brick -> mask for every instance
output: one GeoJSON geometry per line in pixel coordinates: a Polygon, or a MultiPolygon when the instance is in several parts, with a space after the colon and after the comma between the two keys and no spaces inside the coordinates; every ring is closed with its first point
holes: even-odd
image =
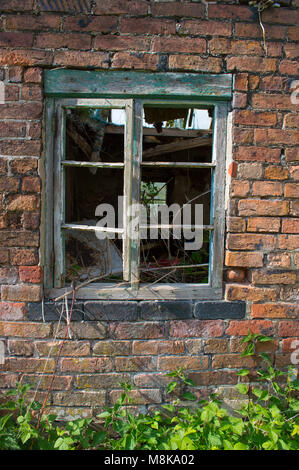
{"type": "Polygon", "coordinates": [[[14,374],[5,372],[2,375],[0,372],[0,387],[3,388],[15,388],[19,380],[19,376],[18,374],[14,374]]]}
{"type": "Polygon", "coordinates": [[[299,144],[299,131],[288,130],[280,129],[255,129],[255,143],[268,146],[270,141],[272,145],[283,144],[290,145],[299,144]]]}
{"type": "Polygon", "coordinates": [[[255,162],[253,161],[268,162],[275,162],[280,163],[281,150],[277,148],[267,148],[255,146],[251,147],[252,146],[238,146],[234,152],[234,159],[238,161],[250,161],[255,162]]]}
{"type": "Polygon", "coordinates": [[[213,369],[232,368],[242,368],[247,367],[252,368],[257,366],[257,359],[251,356],[252,357],[242,357],[238,354],[223,354],[221,355],[217,355],[213,357],[212,365],[213,369]]]}
{"type": "Polygon", "coordinates": [[[35,211],[39,209],[40,205],[40,198],[34,195],[11,195],[13,196],[8,196],[6,200],[6,209],[9,211],[35,211]]]}
{"type": "Polygon", "coordinates": [[[285,90],[286,86],[286,79],[280,76],[270,76],[262,77],[260,86],[260,90],[269,92],[270,91],[281,91],[285,90]]]}
{"type": "Polygon", "coordinates": [[[298,349],[298,345],[297,340],[292,337],[293,338],[287,338],[282,340],[281,343],[282,347],[281,345],[282,352],[292,352],[297,350],[298,349]]]}
{"type": "Polygon", "coordinates": [[[226,298],[229,300],[244,300],[249,301],[251,300],[256,302],[263,301],[275,301],[277,297],[277,291],[272,288],[258,288],[254,286],[237,285],[233,285],[227,284],[226,287],[226,298]]]}
{"type": "Polygon", "coordinates": [[[245,163],[239,163],[238,166],[238,175],[240,178],[249,179],[261,179],[263,175],[263,167],[261,163],[255,163],[247,162],[245,163]]]}
{"type": "Polygon", "coordinates": [[[165,371],[170,370],[172,371],[182,367],[186,370],[199,370],[208,368],[209,364],[208,356],[202,356],[194,356],[190,357],[186,356],[177,357],[179,356],[174,356],[158,357],[158,370],[162,370],[165,371]]]}
{"type": "Polygon", "coordinates": [[[227,68],[228,71],[253,72],[257,73],[258,72],[262,73],[275,72],[276,68],[276,59],[272,58],[268,58],[251,56],[246,57],[242,56],[234,56],[226,58],[227,68]]]}
{"type": "Polygon", "coordinates": [[[235,92],[233,96],[233,102],[232,104],[233,108],[237,109],[238,108],[246,108],[247,104],[247,100],[248,96],[246,93],[243,93],[235,92]]]}
{"type": "Polygon", "coordinates": [[[282,221],[282,232],[285,233],[299,233],[299,218],[284,218],[282,221]]]}
{"type": "MultiPolygon", "coordinates": [[[[71,333],[73,338],[77,340],[84,339],[94,339],[98,340],[107,338],[107,325],[101,322],[95,322],[89,321],[84,323],[76,321],[77,322],[72,322],[70,327],[71,333]]],[[[61,339],[65,337],[65,333],[66,329],[65,325],[61,325],[59,328],[55,329],[57,338],[61,339]]]]}
{"type": "Polygon", "coordinates": [[[228,252],[227,250],[226,254],[225,261],[226,266],[257,267],[262,267],[263,265],[263,253],[257,252],[228,252]]]}
{"type": "Polygon", "coordinates": [[[32,47],[33,45],[33,34],[31,33],[15,32],[0,32],[0,47],[32,47]]]}
{"type": "Polygon", "coordinates": [[[250,184],[248,181],[242,180],[233,180],[231,184],[231,196],[239,198],[240,197],[245,197],[249,195],[250,189],[250,184]]]}
{"type": "Polygon", "coordinates": [[[26,307],[24,303],[22,302],[18,303],[12,302],[0,302],[0,320],[9,320],[7,321],[23,320],[26,312],[26,307]]]}
{"type": "Polygon", "coordinates": [[[9,358],[6,362],[6,366],[10,371],[15,372],[30,373],[37,372],[41,372],[48,373],[54,371],[55,363],[53,359],[48,359],[31,358],[33,357],[27,358],[21,358],[9,358]]]}
{"type": "Polygon", "coordinates": [[[34,141],[24,140],[25,141],[17,140],[8,140],[0,142],[0,153],[4,155],[15,156],[40,156],[40,150],[41,144],[39,140],[34,141]]]}
{"type": "Polygon", "coordinates": [[[157,372],[152,373],[146,372],[148,373],[139,373],[135,374],[133,379],[134,381],[134,385],[139,388],[137,389],[144,388],[163,387],[167,386],[172,380],[169,376],[168,378],[165,373],[161,373],[157,372]]]}
{"type": "Polygon", "coordinates": [[[229,234],[227,238],[227,245],[228,249],[233,250],[262,250],[262,251],[266,250],[270,250],[276,247],[276,238],[274,235],[262,234],[253,234],[229,234]]]}
{"type": "Polygon", "coordinates": [[[18,275],[16,269],[17,268],[5,266],[7,267],[0,267],[0,284],[16,284],[16,283],[18,279],[18,275]]]}
{"type": "Polygon", "coordinates": [[[43,357],[44,356],[58,356],[61,351],[61,357],[72,356],[76,357],[89,356],[90,354],[90,343],[86,341],[69,340],[63,343],[62,341],[57,340],[55,341],[39,341],[35,342],[35,347],[37,351],[39,356],[43,357]]]}
{"type": "Polygon", "coordinates": [[[255,284],[296,284],[296,272],[289,271],[273,270],[265,270],[267,269],[259,271],[259,270],[252,272],[252,282],[255,284]]]}
{"type": "MultiPolygon", "coordinates": [[[[269,353],[277,351],[279,344],[278,345],[278,340],[273,340],[262,343],[258,342],[257,342],[255,346],[256,353],[268,352],[269,353]]],[[[233,352],[237,353],[241,353],[246,350],[247,345],[246,343],[242,343],[242,337],[232,337],[230,341],[230,351],[233,352]]]]}
{"type": "Polygon", "coordinates": [[[246,269],[237,267],[238,268],[234,267],[234,268],[227,269],[225,274],[228,282],[235,282],[237,283],[242,282],[245,280],[246,276],[246,269]]]}
{"type": "Polygon", "coordinates": [[[234,90],[239,91],[247,92],[248,88],[248,75],[249,74],[245,73],[234,74],[234,90]]]}
{"type": "Polygon", "coordinates": [[[9,251],[6,249],[1,249],[0,247],[0,264],[2,264],[3,265],[8,263],[9,261],[9,251]]]}
{"type": "Polygon", "coordinates": [[[188,339],[184,341],[184,342],[186,346],[187,350],[190,355],[198,355],[203,352],[203,341],[200,339],[188,339]]]}
{"type": "Polygon", "coordinates": [[[1,296],[2,300],[11,301],[15,301],[26,302],[30,301],[35,302],[41,300],[41,287],[37,285],[2,285],[1,290],[1,296]]]}
{"type": "Polygon", "coordinates": [[[298,49],[298,45],[296,44],[287,43],[284,45],[284,49],[285,55],[287,58],[297,58],[299,55],[298,49]]]}
{"type": "Polygon", "coordinates": [[[189,301],[144,301],[140,303],[140,318],[144,320],[157,320],[180,319],[192,318],[192,303],[189,301]]]}
{"type": "Polygon", "coordinates": [[[267,257],[267,266],[272,268],[283,267],[289,267],[291,264],[291,259],[290,254],[286,253],[269,253],[267,257]]]}
{"type": "Polygon", "coordinates": [[[32,249],[12,248],[10,251],[10,256],[11,264],[14,265],[36,265],[38,261],[38,255],[36,250],[32,249]]]}
{"type": "Polygon", "coordinates": [[[201,53],[205,53],[207,48],[206,47],[206,39],[196,38],[174,37],[163,38],[165,37],[154,37],[152,44],[152,52],[165,52],[174,53],[178,52],[201,53]]]}
{"type": "Polygon", "coordinates": [[[148,356],[140,356],[136,357],[115,357],[115,370],[118,372],[129,372],[148,371],[152,371],[156,370],[156,359],[152,357],[148,356]]]}
{"type": "Polygon", "coordinates": [[[69,16],[64,19],[63,31],[68,31],[94,32],[99,33],[113,33],[117,32],[118,24],[118,18],[115,16],[111,16],[107,17],[103,16],[86,16],[83,18],[79,16],[69,16]]]}
{"type": "Polygon", "coordinates": [[[299,235],[279,235],[278,238],[278,247],[279,249],[294,250],[299,248],[299,235]]]}
{"type": "Polygon", "coordinates": [[[41,123],[39,122],[30,122],[28,128],[27,136],[34,139],[37,139],[41,137],[41,123]]]}
{"type": "Polygon", "coordinates": [[[240,217],[229,217],[228,220],[227,224],[227,228],[228,232],[244,232],[246,228],[246,221],[240,217]]]}
{"type": "Polygon", "coordinates": [[[284,201],[276,200],[278,201],[267,200],[267,201],[255,199],[245,199],[239,201],[238,206],[239,211],[239,215],[244,216],[249,216],[253,215],[262,216],[281,216],[288,215],[289,205],[288,201],[284,201]]]}
{"type": "Polygon", "coordinates": [[[81,389],[90,389],[88,388],[97,389],[110,389],[114,387],[119,387],[121,382],[126,382],[130,381],[130,375],[123,373],[104,373],[100,374],[83,374],[76,377],[76,388],[81,389]]]}
{"type": "Polygon", "coordinates": [[[112,68],[121,68],[142,69],[146,69],[155,70],[158,66],[159,60],[159,56],[150,54],[143,53],[123,52],[116,52],[113,57],[112,62],[112,68]]]}
{"type": "Polygon", "coordinates": [[[277,111],[278,110],[290,110],[295,109],[295,105],[291,102],[289,94],[277,94],[259,93],[255,93],[252,97],[252,104],[253,108],[264,109],[269,109],[277,111]]]}
{"type": "Polygon", "coordinates": [[[254,20],[254,13],[251,8],[247,6],[231,5],[228,9],[226,5],[220,5],[208,4],[208,18],[219,18],[223,19],[224,18],[234,20],[254,20]]]}
{"type": "Polygon", "coordinates": [[[232,384],[237,384],[237,376],[235,371],[228,371],[226,370],[222,371],[218,371],[200,372],[192,372],[187,376],[198,386],[202,386],[219,385],[223,384],[227,385],[232,384]]]}
{"type": "Polygon", "coordinates": [[[77,372],[82,373],[91,372],[95,373],[110,372],[113,370],[113,364],[111,358],[102,357],[100,358],[93,358],[87,357],[85,358],[62,358],[60,362],[60,369],[63,373],[66,372],[77,372]]]}
{"type": "Polygon", "coordinates": [[[281,196],[283,193],[283,187],[282,183],[278,182],[257,181],[253,183],[252,190],[252,195],[255,196],[262,196],[260,197],[267,196],[281,196]]]}
{"type": "Polygon", "coordinates": [[[253,129],[247,129],[235,127],[233,131],[233,143],[236,144],[240,145],[241,144],[252,144],[253,142],[253,129]]]}
{"type": "Polygon", "coordinates": [[[107,341],[101,340],[96,343],[93,347],[93,355],[100,356],[118,356],[129,355],[131,352],[131,342],[129,341],[107,341]]]}
{"type": "Polygon", "coordinates": [[[187,70],[202,71],[218,73],[221,72],[222,67],[222,63],[220,58],[210,57],[206,59],[199,56],[183,55],[169,55],[169,69],[180,69],[187,70]]]}
{"type": "Polygon", "coordinates": [[[7,16],[6,21],[6,29],[9,30],[44,30],[46,29],[57,30],[60,28],[60,24],[61,20],[59,16],[53,15],[41,15],[37,16],[31,15],[13,15],[11,16],[7,16]]]}
{"type": "Polygon", "coordinates": [[[299,201],[291,201],[290,215],[297,216],[299,216],[299,201]]]}
{"type": "Polygon", "coordinates": [[[221,54],[240,55],[244,54],[248,56],[249,55],[262,55],[262,48],[261,44],[257,41],[239,40],[232,40],[225,38],[214,38],[209,42],[210,48],[210,54],[221,54]]]}
{"type": "Polygon", "coordinates": [[[24,72],[24,82],[27,83],[42,83],[42,69],[37,67],[29,67],[31,68],[27,68],[24,72]]]}
{"type": "Polygon", "coordinates": [[[9,48],[0,50],[0,64],[4,65],[21,66],[41,66],[39,65],[47,66],[52,65],[53,56],[52,52],[48,51],[44,51],[35,49],[19,49],[13,50],[9,48]]]}
{"type": "Polygon", "coordinates": [[[170,336],[178,338],[204,337],[218,337],[222,336],[223,332],[223,322],[220,320],[201,320],[193,319],[195,320],[173,321],[170,322],[170,336]]]}
{"type": "Polygon", "coordinates": [[[24,137],[26,133],[26,124],[19,122],[0,122],[0,137],[24,137]]]}
{"type": "Polygon", "coordinates": [[[18,322],[6,321],[4,322],[0,322],[0,335],[9,337],[11,336],[15,337],[32,338],[48,338],[51,334],[51,325],[47,324],[34,323],[26,322],[18,322]]]}
{"type": "Polygon", "coordinates": [[[295,318],[298,316],[299,310],[295,305],[291,304],[279,304],[253,304],[251,307],[251,316],[254,318],[295,318]]]}
{"type": "Polygon", "coordinates": [[[40,86],[36,84],[31,84],[29,85],[23,85],[22,89],[21,90],[21,99],[23,100],[30,101],[28,100],[38,101],[42,99],[43,95],[43,94],[42,90],[40,86]]]}
{"type": "Polygon", "coordinates": [[[207,20],[182,20],[179,25],[179,34],[186,34],[207,36],[211,35],[212,36],[216,35],[219,36],[231,36],[232,30],[232,26],[230,23],[221,21],[213,21],[215,20],[207,20]]]}
{"type": "MultiPolygon", "coordinates": [[[[262,32],[259,24],[253,23],[248,23],[237,22],[235,25],[235,37],[244,37],[258,39],[262,39],[262,32]]],[[[268,25],[264,25],[265,29],[266,38],[271,39],[284,39],[286,31],[286,27],[282,26],[271,25],[267,24],[268,25]]]]}
{"type": "Polygon", "coordinates": [[[18,188],[19,184],[19,179],[14,177],[10,177],[2,176],[0,178],[0,191],[6,193],[12,192],[16,192],[18,188]]]}
{"type": "Polygon", "coordinates": [[[298,180],[299,182],[299,166],[291,166],[289,167],[290,177],[291,179],[298,180]]]}
{"type": "Polygon", "coordinates": [[[276,166],[272,165],[267,167],[266,167],[264,171],[264,176],[266,179],[275,180],[283,180],[288,179],[288,171],[286,167],[276,166]]]}
{"type": "Polygon", "coordinates": [[[37,172],[38,164],[38,160],[35,158],[17,158],[9,161],[10,168],[13,174],[22,174],[22,175],[35,173],[37,172]]]}
{"type": "MultiPolygon", "coordinates": [[[[59,321],[63,323],[66,321],[65,306],[65,302],[48,301],[44,301],[43,304],[40,302],[27,303],[27,308],[28,310],[27,315],[27,319],[34,321],[42,321],[44,322],[59,321]]],[[[74,305],[72,310],[71,321],[71,330],[74,326],[74,322],[78,321],[83,322],[83,305],[77,300],[74,305]]],[[[63,325],[62,328],[57,330],[57,334],[60,338],[65,336],[65,325],[63,325]]],[[[68,302],[69,316],[71,311],[71,301],[68,302]]],[[[82,326],[81,330],[83,331],[89,327],[86,325],[82,326]]],[[[101,330],[99,328],[99,335],[101,330]]]]}
{"type": "Polygon", "coordinates": [[[278,9],[274,8],[269,10],[271,10],[272,11],[266,10],[264,11],[263,16],[263,22],[274,24],[272,23],[285,24],[291,24],[289,25],[298,24],[299,22],[299,12],[293,9],[288,8],[284,8],[278,9]]]}
{"type": "Polygon", "coordinates": [[[52,381],[52,375],[36,375],[38,376],[32,375],[25,375],[25,373],[22,377],[22,382],[31,384],[34,387],[38,386],[38,389],[44,390],[48,390],[51,383],[51,390],[70,390],[73,380],[73,376],[64,376],[60,375],[55,377],[52,381]]]}
{"type": "MultiPolygon", "coordinates": [[[[161,403],[162,399],[161,397],[161,393],[159,390],[143,389],[138,390],[132,390],[130,393],[130,402],[127,404],[134,405],[144,405],[152,403],[161,403]]],[[[120,397],[122,392],[118,390],[112,390],[109,394],[109,399],[111,404],[115,403],[120,397]]]]}
{"type": "Polygon", "coordinates": [[[237,336],[246,336],[249,331],[254,334],[254,333],[271,336],[274,334],[274,325],[272,321],[268,320],[246,320],[242,321],[231,321],[226,331],[226,335],[237,336]]]}
{"type": "Polygon", "coordinates": [[[299,148],[287,148],[285,152],[285,155],[286,161],[299,161],[299,148]]]}
{"type": "Polygon", "coordinates": [[[250,232],[279,232],[280,230],[280,220],[279,218],[271,217],[250,217],[249,219],[248,217],[247,227],[247,231],[250,232]]]}
{"type": "Polygon", "coordinates": [[[249,125],[256,126],[268,126],[272,127],[276,125],[277,120],[276,113],[272,112],[262,112],[250,110],[239,110],[234,112],[234,120],[235,124],[249,125]]]}
{"type": "Polygon", "coordinates": [[[287,320],[279,322],[278,327],[278,335],[281,337],[298,337],[299,335],[299,322],[297,321],[288,321],[287,320]]]}
{"type": "Polygon", "coordinates": [[[20,280],[21,282],[36,283],[40,283],[42,280],[43,272],[40,266],[20,266],[19,269],[19,274],[20,280]]]}
{"type": "Polygon", "coordinates": [[[246,307],[245,303],[241,302],[205,301],[195,302],[194,313],[194,317],[202,320],[229,319],[243,318],[245,314],[246,307]]]}
{"type": "Polygon", "coordinates": [[[168,35],[176,33],[176,25],[174,20],[165,19],[149,18],[139,18],[137,22],[135,18],[121,18],[121,24],[120,29],[121,33],[131,33],[144,34],[145,31],[152,34],[164,34],[168,35]]]}
{"type": "Polygon", "coordinates": [[[298,62],[285,59],[286,60],[282,60],[279,65],[279,72],[283,75],[291,76],[290,75],[298,76],[299,64],[298,62]]]}
{"type": "Polygon", "coordinates": [[[57,33],[42,33],[37,36],[36,43],[36,47],[40,48],[55,49],[63,48],[84,50],[90,49],[91,43],[91,36],[86,34],[57,33]]]}
{"type": "Polygon", "coordinates": [[[205,342],[204,351],[206,354],[209,353],[224,353],[228,352],[228,340],[226,339],[210,339],[205,342]]]}
{"type": "Polygon", "coordinates": [[[299,33],[299,26],[292,26],[288,28],[288,36],[289,40],[294,41],[298,41],[299,33]]]}
{"type": "Polygon", "coordinates": [[[0,110],[0,119],[15,119],[17,115],[18,119],[27,119],[29,120],[41,118],[42,108],[42,103],[33,103],[27,102],[29,103],[10,103],[2,104],[0,110]]]}
{"type": "Polygon", "coordinates": [[[17,83],[21,83],[23,79],[23,67],[19,66],[13,66],[8,68],[8,81],[11,82],[17,83]]]}
{"type": "Polygon", "coordinates": [[[112,51],[145,51],[149,51],[151,42],[151,40],[149,37],[139,36],[127,36],[105,35],[99,35],[95,37],[94,48],[95,50],[112,51]]]}
{"type": "Polygon", "coordinates": [[[86,406],[102,406],[106,404],[106,391],[74,391],[66,393],[67,392],[56,392],[52,394],[52,401],[53,405],[58,406],[86,406]]]}
{"type": "Polygon", "coordinates": [[[33,356],[34,352],[34,347],[32,342],[31,341],[17,340],[9,340],[8,343],[8,350],[11,355],[16,356],[26,356],[28,357],[33,356]]]}
{"type": "Polygon", "coordinates": [[[22,191],[25,192],[39,193],[41,188],[41,182],[39,177],[35,177],[27,176],[29,177],[24,177],[22,180],[22,191]]]}
{"type": "Polygon", "coordinates": [[[132,0],[129,2],[124,2],[121,0],[111,0],[106,4],[100,0],[95,0],[94,15],[120,15],[124,14],[137,15],[146,15],[148,11],[148,5],[146,1],[132,0]]]}
{"type": "Polygon", "coordinates": [[[180,4],[171,2],[165,2],[161,3],[154,3],[151,7],[151,14],[154,16],[165,16],[169,17],[173,16],[178,17],[186,17],[201,18],[205,16],[205,7],[203,4],[189,3],[184,3],[180,4]]]}
{"type": "Polygon", "coordinates": [[[128,321],[137,319],[137,302],[102,301],[96,302],[89,302],[85,303],[85,309],[84,307],[85,316],[87,320],[96,320],[100,321],[105,320],[111,321],[115,320],[119,320],[128,321]]]}
{"type": "Polygon", "coordinates": [[[1,11],[5,12],[16,11],[22,11],[20,12],[27,11],[31,11],[33,8],[34,0],[23,0],[21,5],[18,0],[1,0],[1,5],[0,3],[1,11]]]}
{"type": "Polygon", "coordinates": [[[130,322],[125,322],[117,323],[117,322],[109,325],[110,333],[111,338],[120,339],[144,339],[161,338],[165,337],[165,327],[163,323],[157,322],[142,322],[138,323],[130,322]]]}
{"type": "Polygon", "coordinates": [[[284,192],[285,197],[290,198],[299,198],[299,183],[286,183],[285,186],[285,194],[284,192]]]}
{"type": "Polygon", "coordinates": [[[67,66],[88,67],[102,67],[106,68],[107,66],[108,54],[100,52],[78,51],[58,51],[54,53],[54,64],[57,65],[67,66]]]}

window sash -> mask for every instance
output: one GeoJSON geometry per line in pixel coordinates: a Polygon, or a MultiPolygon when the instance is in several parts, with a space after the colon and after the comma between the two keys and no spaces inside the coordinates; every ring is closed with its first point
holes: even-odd
{"type": "MultiPolygon", "coordinates": [[[[53,121],[55,130],[55,141],[54,146],[49,137],[45,157],[45,171],[47,175],[54,173],[54,183],[50,178],[46,178],[46,192],[45,205],[48,212],[53,208],[53,216],[52,225],[54,233],[54,238],[51,234],[51,217],[47,219],[49,228],[45,237],[46,248],[45,257],[45,273],[46,293],[52,297],[59,295],[64,271],[63,231],[68,228],[64,221],[64,168],[68,166],[88,166],[89,162],[74,162],[65,160],[65,110],[69,107],[93,107],[122,108],[126,109],[127,122],[125,128],[125,148],[124,163],[115,164],[115,167],[124,168],[124,214],[126,214],[129,205],[140,202],[139,198],[140,174],[142,166],[172,166],[183,167],[185,162],[159,162],[142,162],[142,114],[143,106],[149,100],[117,99],[54,99],[48,98],[46,108],[47,121],[46,126],[46,131],[53,132],[53,121]],[[54,196],[52,202],[49,196],[51,191],[54,196]],[[52,253],[51,244],[54,248],[55,258],[52,253]],[[53,277],[51,273],[51,265],[54,269],[53,277]]],[[[222,278],[224,243],[224,206],[225,162],[228,107],[226,101],[212,102],[191,101],[193,107],[214,106],[212,157],[212,163],[196,163],[190,166],[200,168],[207,167],[212,169],[211,199],[211,219],[214,225],[206,227],[212,231],[210,247],[209,284],[171,284],[139,285],[140,241],[140,237],[134,240],[131,233],[123,239],[124,279],[131,282],[132,288],[111,288],[109,283],[104,283],[80,289],[77,298],[113,298],[117,299],[126,298],[159,298],[160,294],[165,298],[200,298],[204,299],[221,298],[222,294],[222,278]]],[[[161,100],[156,100],[154,104],[168,106],[177,102],[161,100]]],[[[107,164],[99,162],[92,165],[105,168],[107,164]]],[[[124,232],[128,234],[126,222],[128,218],[124,217],[124,232]]],[[[181,106],[191,105],[189,101],[183,100],[181,106]]]]}

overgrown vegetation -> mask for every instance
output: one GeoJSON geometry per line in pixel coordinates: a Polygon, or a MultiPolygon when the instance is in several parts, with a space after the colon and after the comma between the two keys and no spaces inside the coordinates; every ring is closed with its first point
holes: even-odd
{"type": "MultiPolygon", "coordinates": [[[[249,380],[250,371],[246,369],[239,371],[239,383],[236,388],[246,400],[242,408],[233,416],[226,410],[217,396],[213,394],[209,400],[201,401],[194,406],[185,406],[183,401],[177,399],[152,414],[140,414],[136,416],[129,411],[131,385],[122,383],[123,392],[113,407],[107,408],[98,417],[102,423],[101,429],[95,427],[92,419],[79,419],[62,424],[58,422],[55,415],[39,414],[42,406],[34,401],[28,402],[26,396],[30,386],[21,384],[6,394],[7,400],[0,408],[6,413],[0,419],[0,449],[11,449],[72,450],[83,449],[118,450],[299,450],[299,403],[298,399],[299,381],[296,377],[297,371],[291,367],[285,372],[274,369],[269,354],[261,353],[262,367],[258,371],[254,383],[249,380]],[[260,386],[255,385],[260,380],[260,386]]],[[[196,385],[180,369],[168,374],[171,379],[166,392],[171,395],[177,388],[180,382],[186,388],[181,399],[196,402],[197,398],[190,390],[196,385]]],[[[243,356],[257,355],[255,345],[272,340],[268,337],[249,333],[243,340],[246,346],[243,356]]]]}

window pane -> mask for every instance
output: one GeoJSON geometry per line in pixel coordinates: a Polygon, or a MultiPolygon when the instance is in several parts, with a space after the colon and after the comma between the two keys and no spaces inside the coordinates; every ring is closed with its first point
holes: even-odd
{"type": "Polygon", "coordinates": [[[124,139],[125,111],[122,109],[103,109],[83,108],[67,109],[66,122],[67,135],[66,142],[66,160],[100,162],[124,162],[124,139]]]}
{"type": "MultiPolygon", "coordinates": [[[[123,169],[92,168],[65,167],[65,223],[78,223],[87,225],[91,225],[100,219],[96,215],[97,207],[102,204],[109,204],[111,211],[107,216],[107,226],[118,227],[119,206],[122,202],[120,198],[123,196],[123,169]],[[115,219],[115,224],[111,225],[115,219]]],[[[102,217],[105,206],[102,205],[98,210],[98,214],[102,217]]]]}
{"type": "Polygon", "coordinates": [[[95,282],[117,282],[123,279],[122,274],[123,270],[122,259],[122,239],[116,234],[114,239],[109,238],[106,234],[101,234],[103,239],[99,239],[94,231],[72,230],[70,231],[65,231],[65,252],[66,274],[66,282],[72,282],[73,281],[82,282],[93,279],[98,278],[95,282]]]}
{"type": "Polygon", "coordinates": [[[204,110],[192,108],[172,108],[144,107],[143,130],[143,162],[175,161],[180,162],[211,162],[212,135],[212,116],[213,110],[204,110]]]}

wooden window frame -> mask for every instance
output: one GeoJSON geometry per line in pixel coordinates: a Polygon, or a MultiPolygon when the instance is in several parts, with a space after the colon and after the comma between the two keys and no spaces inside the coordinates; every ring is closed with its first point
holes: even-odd
{"type": "MultiPolygon", "coordinates": [[[[67,108],[80,107],[103,107],[122,108],[126,110],[124,163],[118,166],[124,168],[124,211],[129,204],[139,202],[140,169],[142,165],[142,125],[141,112],[145,104],[164,106],[191,106],[201,108],[214,107],[212,154],[212,163],[193,164],[193,167],[208,167],[212,169],[211,197],[211,206],[212,234],[210,245],[209,284],[158,283],[153,285],[139,284],[138,277],[139,255],[139,244],[130,237],[124,237],[124,278],[131,281],[130,287],[114,287],[108,283],[91,284],[76,291],[76,299],[100,300],[107,299],[117,300],[180,299],[194,299],[209,300],[222,298],[222,285],[224,246],[225,212],[225,183],[228,104],[232,96],[232,78],[231,74],[205,75],[185,73],[158,73],[103,71],[91,71],[60,69],[45,71],[45,91],[46,95],[45,118],[45,146],[43,172],[44,180],[42,223],[43,228],[42,235],[45,297],[56,298],[65,293],[67,288],[60,285],[64,269],[64,260],[62,231],[73,227],[64,224],[64,169],[67,165],[87,166],[88,162],[83,163],[64,161],[65,143],[65,112],[67,108]]],[[[98,167],[111,165],[106,163],[93,163],[98,167]]],[[[168,165],[175,166],[175,163],[167,162],[168,165]]]]}

